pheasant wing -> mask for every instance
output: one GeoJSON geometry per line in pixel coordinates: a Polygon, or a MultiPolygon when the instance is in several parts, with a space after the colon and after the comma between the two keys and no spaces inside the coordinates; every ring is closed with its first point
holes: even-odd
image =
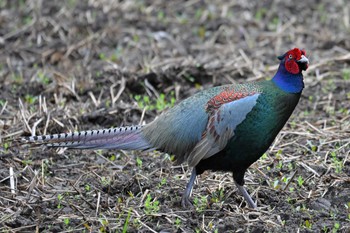
{"type": "Polygon", "coordinates": [[[209,101],[207,108],[210,114],[208,122],[205,130],[200,141],[196,145],[189,155],[188,158],[188,162],[190,166],[196,166],[202,159],[206,159],[224,149],[230,139],[234,136],[236,127],[246,119],[246,117],[256,104],[260,93],[253,93],[250,95],[246,95],[231,101],[228,99],[221,99],[221,103],[214,102],[210,103],[209,101]]]}

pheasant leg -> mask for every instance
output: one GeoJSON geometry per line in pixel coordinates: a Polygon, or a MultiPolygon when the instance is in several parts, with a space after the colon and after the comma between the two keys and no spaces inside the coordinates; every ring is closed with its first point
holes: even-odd
{"type": "Polygon", "coordinates": [[[248,203],[249,207],[254,209],[258,207],[257,206],[249,194],[244,187],[245,186],[239,185],[236,181],[235,183],[238,189],[241,193],[246,201],[248,203]]]}
{"type": "Polygon", "coordinates": [[[181,203],[184,208],[188,207],[192,207],[193,205],[191,201],[190,202],[190,197],[193,187],[197,174],[196,172],[196,168],[193,168],[189,182],[187,183],[186,188],[183,194],[182,198],[181,203]]]}

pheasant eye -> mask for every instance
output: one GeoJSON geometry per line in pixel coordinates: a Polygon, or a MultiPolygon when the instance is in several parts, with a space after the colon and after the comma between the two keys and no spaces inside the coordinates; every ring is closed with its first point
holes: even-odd
{"type": "Polygon", "coordinates": [[[293,57],[290,53],[289,58],[290,59],[294,58],[293,57]]]}

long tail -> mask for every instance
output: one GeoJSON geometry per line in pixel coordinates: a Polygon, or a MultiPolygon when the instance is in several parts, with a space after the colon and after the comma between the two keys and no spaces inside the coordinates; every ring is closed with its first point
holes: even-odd
{"type": "Polygon", "coordinates": [[[140,150],[151,149],[154,147],[146,141],[142,135],[141,128],[144,126],[132,126],[128,127],[124,127],[105,129],[98,130],[84,131],[72,133],[65,133],[49,135],[38,136],[34,136],[26,137],[21,139],[22,143],[32,143],[41,145],[45,145],[49,147],[65,147],[77,149],[112,149],[135,150],[140,150]]]}

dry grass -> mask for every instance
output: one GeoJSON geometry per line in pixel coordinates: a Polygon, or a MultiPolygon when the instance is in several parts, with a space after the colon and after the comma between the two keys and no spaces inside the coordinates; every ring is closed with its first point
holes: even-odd
{"type": "Polygon", "coordinates": [[[243,1],[216,1],[212,3],[194,0],[181,3],[160,1],[67,1],[55,3],[51,1],[0,1],[0,117],[0,227],[3,232],[82,232],[172,232],[244,232],[248,231],[297,232],[345,232],[350,230],[350,44],[350,7],[347,1],[310,1],[298,4],[288,1],[259,1],[255,3],[243,1]],[[135,124],[149,122],[174,99],[180,100],[210,86],[271,77],[277,68],[277,55],[293,47],[306,48],[311,65],[305,76],[305,89],[301,100],[291,119],[267,153],[249,169],[246,175],[247,188],[258,201],[258,210],[250,210],[236,191],[230,174],[206,173],[199,178],[193,194],[197,210],[184,210],[180,205],[180,197],[190,174],[186,165],[173,167],[168,155],[144,152],[55,150],[20,146],[13,140],[25,135],[53,133],[135,124]],[[153,109],[140,108],[142,100],[153,109]]]}

